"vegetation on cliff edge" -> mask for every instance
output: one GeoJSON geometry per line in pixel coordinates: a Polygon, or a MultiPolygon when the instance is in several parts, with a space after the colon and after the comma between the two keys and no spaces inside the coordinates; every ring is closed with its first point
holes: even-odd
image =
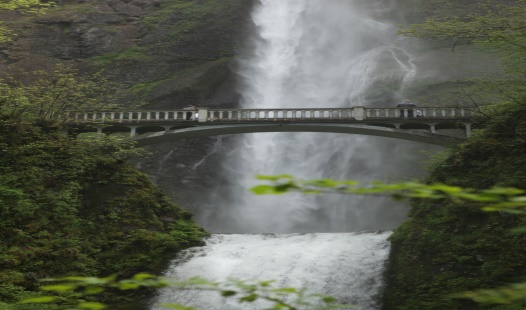
{"type": "MultiPolygon", "coordinates": [[[[142,173],[135,169],[130,159],[144,153],[134,148],[132,141],[110,137],[73,137],[67,134],[58,116],[65,103],[81,108],[95,93],[87,91],[82,86],[94,86],[81,78],[75,79],[69,74],[56,73],[46,79],[36,78],[27,83],[1,83],[2,91],[0,98],[0,219],[0,306],[16,301],[37,289],[41,278],[73,275],[107,276],[113,274],[126,277],[141,272],[160,273],[177,252],[185,248],[202,244],[202,238],[207,234],[192,221],[190,213],[176,206],[142,173]]],[[[101,97],[105,95],[102,88],[97,88],[101,97]]]]}

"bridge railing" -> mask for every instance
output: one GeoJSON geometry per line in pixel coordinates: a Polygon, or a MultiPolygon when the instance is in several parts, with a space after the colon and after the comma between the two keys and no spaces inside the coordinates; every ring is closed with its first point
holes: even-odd
{"type": "Polygon", "coordinates": [[[365,108],[365,118],[385,118],[400,117],[409,118],[413,117],[434,118],[471,118],[477,116],[477,110],[473,108],[442,107],[437,108],[435,107],[417,107],[413,108],[365,108]]]}
{"type": "Polygon", "coordinates": [[[243,121],[250,122],[273,121],[310,121],[355,120],[360,121],[368,119],[419,118],[427,119],[454,118],[458,119],[475,117],[478,113],[472,108],[417,107],[413,108],[374,108],[354,107],[352,108],[325,108],[303,109],[215,109],[201,108],[197,110],[133,111],[80,112],[66,112],[65,117],[66,121],[73,122],[103,123],[124,122],[135,122],[139,123],[148,122],[225,122],[238,122],[243,121]]]}
{"type": "Polygon", "coordinates": [[[355,119],[354,108],[326,108],[324,109],[220,109],[208,110],[206,120],[211,122],[218,121],[271,121],[302,120],[333,120],[337,119],[346,120],[355,119]]]}
{"type": "Polygon", "coordinates": [[[197,111],[191,110],[173,110],[171,111],[128,111],[94,112],[67,112],[64,118],[68,121],[79,122],[128,122],[135,121],[139,122],[146,121],[144,122],[152,121],[150,122],[161,121],[195,121],[197,118],[197,111]]]}

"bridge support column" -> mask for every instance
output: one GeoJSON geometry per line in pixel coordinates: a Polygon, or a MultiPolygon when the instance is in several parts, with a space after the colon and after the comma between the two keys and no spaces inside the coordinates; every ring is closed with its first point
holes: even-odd
{"type": "Polygon", "coordinates": [[[469,138],[471,135],[471,123],[464,123],[465,127],[465,132],[466,138],[469,138]]]}
{"type": "Polygon", "coordinates": [[[437,124],[429,124],[430,128],[430,133],[434,133],[432,134],[436,133],[436,130],[435,125],[437,124]]]}
{"type": "Polygon", "coordinates": [[[136,136],[136,132],[137,126],[131,126],[129,127],[131,131],[130,132],[131,137],[132,137],[136,136]]]}
{"type": "Polygon", "coordinates": [[[103,131],[102,133],[103,127],[101,126],[97,126],[97,132],[98,136],[102,136],[102,135],[103,131]]]}
{"type": "Polygon", "coordinates": [[[357,106],[353,108],[354,116],[355,119],[360,121],[365,119],[365,111],[363,106],[357,106]]]}
{"type": "Polygon", "coordinates": [[[199,108],[197,112],[198,114],[198,122],[206,122],[208,117],[208,108],[199,108]]]}

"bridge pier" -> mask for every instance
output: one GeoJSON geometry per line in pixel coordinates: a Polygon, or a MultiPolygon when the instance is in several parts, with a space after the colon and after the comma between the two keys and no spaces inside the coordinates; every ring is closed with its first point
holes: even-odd
{"type": "Polygon", "coordinates": [[[435,129],[436,124],[432,123],[428,125],[430,126],[430,133],[434,134],[435,132],[436,134],[436,127],[435,129]]]}
{"type": "Polygon", "coordinates": [[[198,122],[206,122],[208,117],[208,108],[199,108],[197,112],[198,114],[197,118],[198,122]]]}
{"type": "Polygon", "coordinates": [[[130,136],[132,137],[136,136],[136,131],[138,126],[129,126],[130,130],[130,136]]]}
{"type": "Polygon", "coordinates": [[[364,120],[365,114],[365,110],[363,106],[355,106],[353,110],[355,119],[360,121],[364,120]]]}
{"type": "Polygon", "coordinates": [[[463,123],[465,127],[465,132],[466,138],[469,138],[471,135],[471,123],[463,123]]]}

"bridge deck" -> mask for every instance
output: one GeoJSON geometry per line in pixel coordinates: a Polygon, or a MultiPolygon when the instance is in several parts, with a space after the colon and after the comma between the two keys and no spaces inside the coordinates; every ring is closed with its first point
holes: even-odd
{"type": "MultiPolygon", "coordinates": [[[[463,128],[466,137],[470,135],[471,125],[479,116],[473,108],[452,108],[436,107],[414,108],[375,108],[353,107],[349,108],[276,109],[216,109],[200,108],[196,110],[134,111],[72,112],[67,113],[65,122],[74,127],[95,127],[99,133],[117,131],[126,127],[137,140],[148,139],[161,142],[168,139],[158,137],[170,135],[170,139],[180,139],[225,134],[257,132],[298,131],[321,132],[337,132],[383,136],[432,143],[443,145],[460,142],[458,137],[439,135],[436,130],[463,128]],[[139,134],[156,130],[158,133],[136,136],[139,134]]],[[[150,144],[143,140],[141,144],[150,144]]]]}

